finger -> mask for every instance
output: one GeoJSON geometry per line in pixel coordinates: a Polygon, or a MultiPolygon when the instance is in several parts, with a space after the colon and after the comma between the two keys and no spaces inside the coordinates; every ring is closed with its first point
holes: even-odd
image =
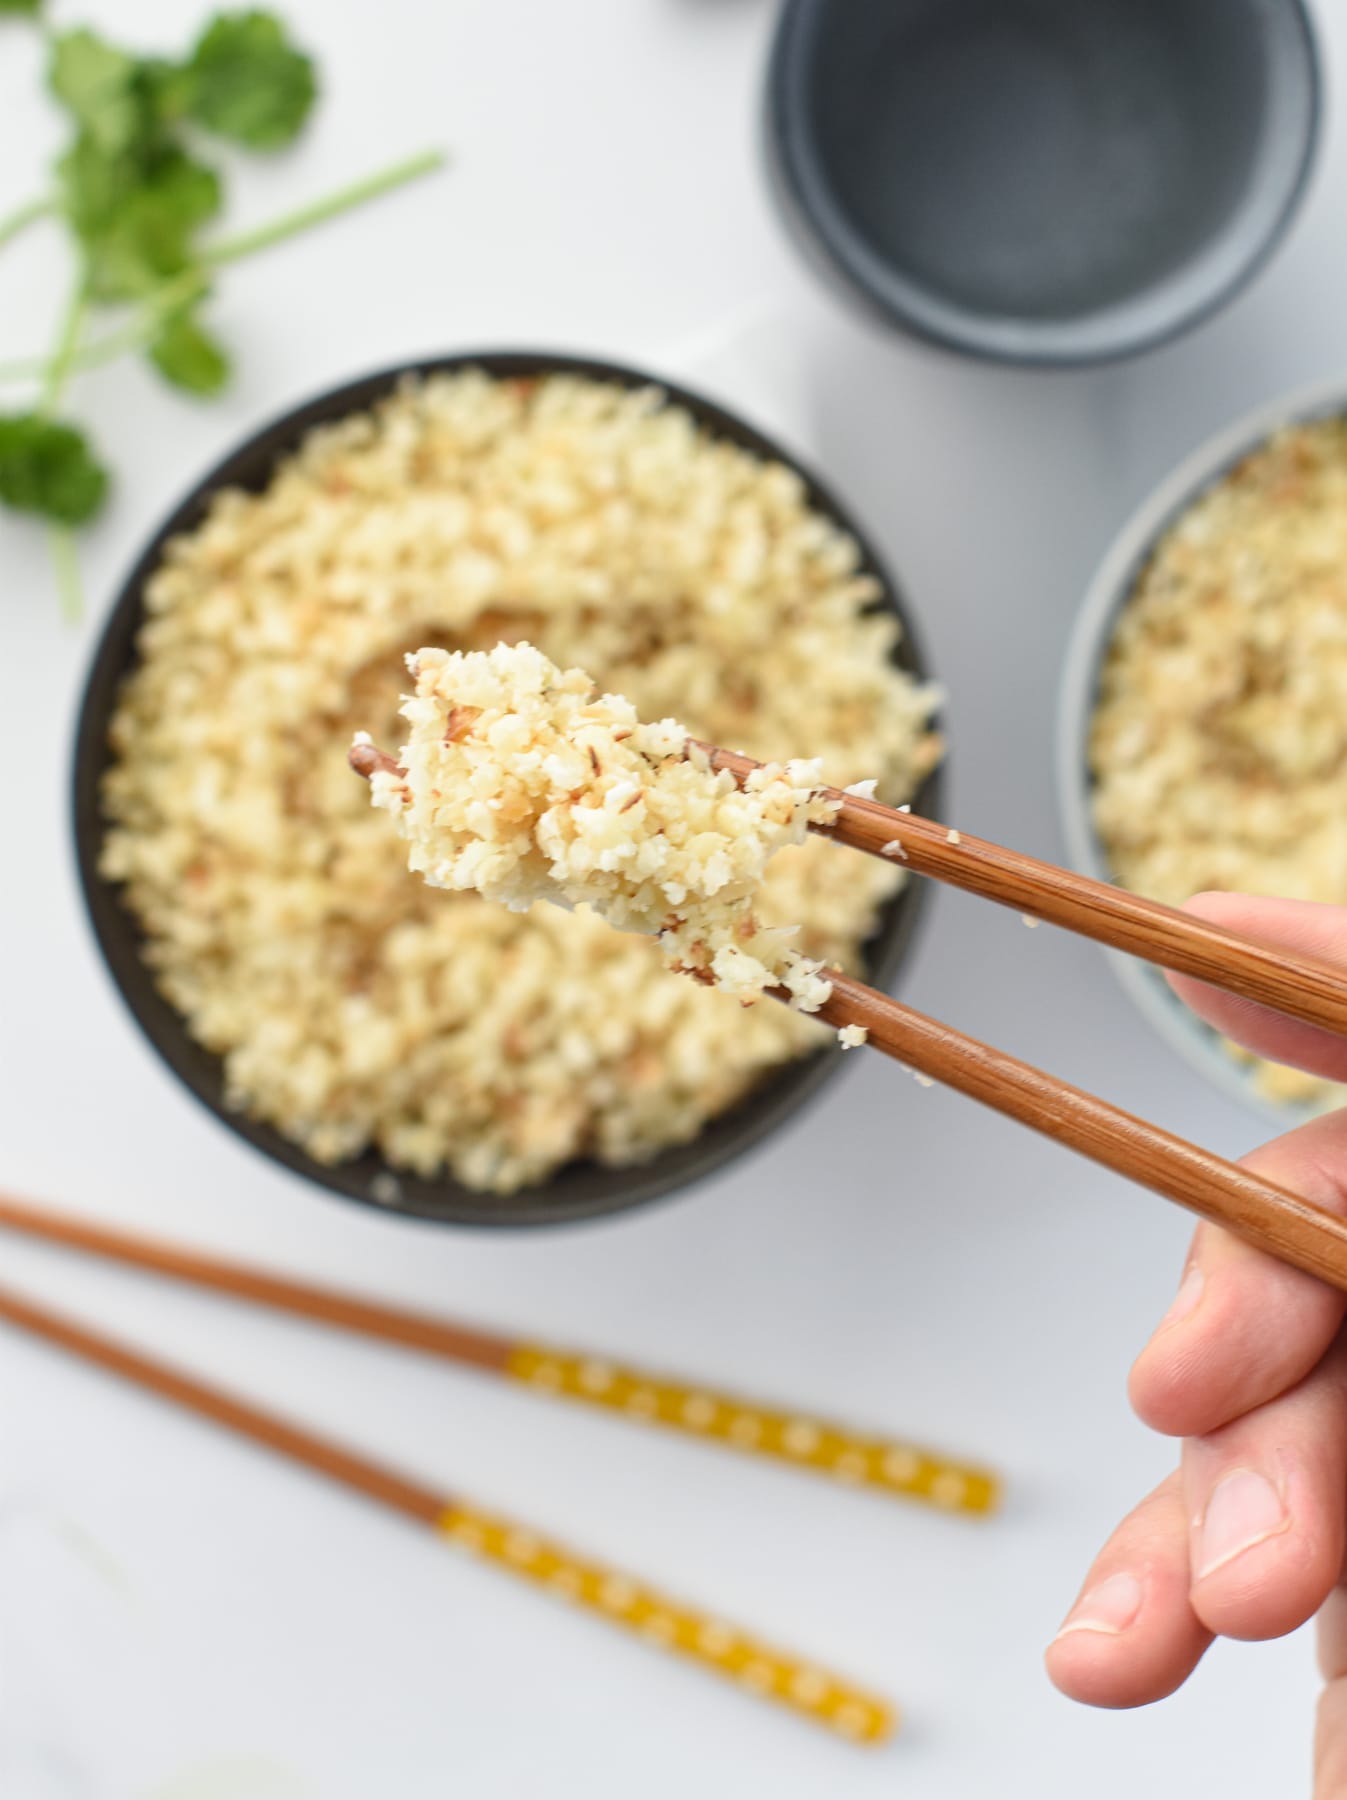
{"type": "Polygon", "coordinates": [[[1319,1662],[1326,1683],[1318,1705],[1315,1738],[1314,1800],[1336,1800],[1347,1791],[1347,1590],[1340,1585],[1331,1594],[1320,1612],[1318,1624],[1319,1662]]]}
{"type": "MultiPolygon", "coordinates": [[[[1347,1081],[1347,1038],[1285,1018],[1271,1009],[1234,996],[1187,977],[1171,974],[1167,979],[1188,1006],[1215,1029],[1259,1055],[1335,1081],[1347,1081]]],[[[1202,893],[1185,904],[1185,909],[1212,923],[1262,942],[1281,946],[1347,966],[1347,908],[1302,901],[1262,898],[1226,893],[1202,893]]]]}
{"type": "Polygon", "coordinates": [[[1295,1389],[1212,1434],[1185,1442],[1182,1458],[1184,1502],[1191,1520],[1192,1605],[1203,1624],[1219,1635],[1247,1639],[1274,1638],[1296,1628],[1318,1611],[1340,1578],[1344,1552],[1344,1495],[1347,1491],[1347,1336],[1342,1337],[1319,1367],[1295,1389]]]}
{"type": "MultiPolygon", "coordinates": [[[[1216,1430],[1301,1382],[1331,1344],[1347,1310],[1347,1297],[1212,1225],[1199,1226],[1176,1300],[1133,1366],[1130,1382],[1131,1401],[1139,1416],[1153,1428],[1177,1436],[1200,1436],[1216,1430]]],[[[1315,1119],[1243,1159],[1245,1165],[1332,1212],[1347,1214],[1347,1110],[1315,1119]]]]}
{"type": "Polygon", "coordinates": [[[1083,1591],[1045,1655],[1049,1677],[1066,1696],[1103,1707],[1133,1707],[1164,1698],[1186,1679],[1211,1641],[1211,1634],[1196,1617],[1189,1596],[1188,1531],[1180,1480],[1177,1472],[1145,1499],[1117,1528],[1090,1570],[1083,1591]]]}

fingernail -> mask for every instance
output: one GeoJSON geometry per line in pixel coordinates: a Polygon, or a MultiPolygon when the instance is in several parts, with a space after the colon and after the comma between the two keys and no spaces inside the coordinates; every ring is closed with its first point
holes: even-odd
{"type": "Polygon", "coordinates": [[[1076,1632],[1089,1631],[1118,1636],[1131,1625],[1141,1607],[1142,1593],[1139,1581],[1130,1573],[1123,1572],[1112,1576],[1083,1595],[1058,1631],[1057,1638],[1076,1632]]]}
{"type": "Polygon", "coordinates": [[[1281,1497],[1267,1477],[1253,1469],[1239,1469],[1223,1477],[1210,1496],[1197,1536],[1197,1580],[1206,1577],[1244,1552],[1285,1529],[1290,1521],[1281,1497]]]}
{"type": "Polygon", "coordinates": [[[1201,1267],[1193,1266],[1183,1280],[1170,1307],[1161,1322],[1161,1328],[1176,1324],[1193,1312],[1201,1300],[1205,1287],[1205,1277],[1201,1267]]]}

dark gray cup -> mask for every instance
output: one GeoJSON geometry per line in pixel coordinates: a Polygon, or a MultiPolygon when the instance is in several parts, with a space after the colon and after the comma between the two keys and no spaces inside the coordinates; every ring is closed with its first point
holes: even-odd
{"type": "Polygon", "coordinates": [[[1317,55],[1302,0],[787,0],[773,51],[768,98],[770,152],[784,206],[812,255],[887,318],[936,342],[985,357],[1044,364],[1086,363],[1123,356],[1173,337],[1229,300],[1267,258],[1294,214],[1313,159],[1320,107],[1317,55]]]}

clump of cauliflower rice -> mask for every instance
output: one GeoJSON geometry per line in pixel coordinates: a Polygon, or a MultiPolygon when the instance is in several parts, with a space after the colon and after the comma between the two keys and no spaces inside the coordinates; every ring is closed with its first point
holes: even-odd
{"type": "MultiPolygon", "coordinates": [[[[785,1005],[751,1005],[670,972],[651,941],[614,931],[592,912],[538,905],[523,914],[411,879],[346,757],[355,730],[397,743],[407,654],[428,643],[468,652],[527,639],[561,667],[580,665],[649,720],[677,716],[694,735],[766,762],[808,751],[833,787],[876,775],[883,800],[905,802],[940,756],[932,691],[894,665],[897,623],[850,537],[814,506],[796,474],[715,436],[661,393],[565,375],[501,380],[471,369],[407,383],[373,408],[312,430],[261,490],[217,493],[200,524],[168,544],[145,589],[146,618],[113,724],[102,867],[137,920],[153,977],[194,1038],[221,1059],[228,1102],[330,1164],[375,1151],[393,1168],[507,1195],[580,1157],[623,1166],[690,1138],[782,1065],[829,1040],[826,1025],[785,1005]]],[[[816,834],[771,859],[756,908],[763,925],[797,926],[800,955],[862,974],[862,946],[905,873],[891,862],[843,855],[816,834]]]]}
{"type": "MultiPolygon", "coordinates": [[[[1126,887],[1174,905],[1207,888],[1347,904],[1347,420],[1336,417],[1279,430],[1197,499],[1162,538],[1119,616],[1102,674],[1090,741],[1094,822],[1112,870],[1126,887]]],[[[1335,1104],[1347,1090],[1294,1069],[1257,1061],[1255,1083],[1270,1098],[1305,1105],[1335,1104]]]]}
{"type": "Polygon", "coordinates": [[[792,948],[789,928],[762,926],[753,910],[769,857],[783,846],[803,842],[810,822],[831,820],[840,804],[823,793],[818,761],[759,767],[739,786],[731,773],[713,771],[705,754],[673,719],[642,724],[629,700],[601,693],[583,669],[560,670],[536,649],[524,643],[472,654],[424,647],[408,659],[416,690],[400,707],[410,729],[397,772],[379,771],[372,778],[372,801],[393,813],[410,846],[409,866],[434,887],[474,891],[521,913],[538,900],[591,907],[618,929],[657,935],[670,965],[751,1001],[771,987],[784,987],[801,1010],[816,1011],[831,991],[818,963],[792,948]]]}

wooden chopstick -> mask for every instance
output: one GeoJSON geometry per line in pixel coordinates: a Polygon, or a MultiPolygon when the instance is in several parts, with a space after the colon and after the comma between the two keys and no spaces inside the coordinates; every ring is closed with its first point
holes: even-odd
{"type": "MultiPolygon", "coordinates": [[[[841,973],[828,972],[832,994],[815,1015],[835,1027],[862,1026],[874,1046],[923,1076],[950,1086],[1237,1234],[1282,1260],[1347,1293],[1347,1222],[1324,1208],[1007,1054],[913,1010],[841,973]]],[[[1347,973],[1333,965],[1252,942],[1168,908],[844,791],[825,789],[841,808],[831,823],[811,828],[867,853],[900,858],[914,869],[1148,958],[1340,1035],[1347,1035],[1347,973]]],[[[760,764],[738,754],[689,739],[714,767],[742,782],[760,764]]],[[[397,760],[369,745],[350,752],[353,769],[367,776],[376,768],[398,769],[397,760]]]]}
{"type": "MultiPolygon", "coordinates": [[[[841,807],[833,822],[811,826],[815,832],[953,886],[1268,1007],[1280,1013],[1340,1036],[1347,1035],[1347,970],[1318,958],[1260,943],[1163,904],[869,799],[832,788],[822,790],[841,807]]],[[[729,772],[740,782],[761,764],[734,752],[697,742],[715,769],[729,772]]]]}
{"type": "Polygon", "coordinates": [[[456,1496],[438,1492],[349,1449],[52,1312],[11,1291],[0,1289],[0,1316],[21,1329],[413,1519],[503,1569],[585,1609],[656,1646],[681,1655],[754,1694],[785,1706],[813,1722],[862,1744],[878,1744],[895,1730],[896,1712],[889,1702],[803,1659],[777,1649],[714,1616],[671,1599],[638,1580],[574,1553],[528,1528],[456,1496]]]}
{"type": "Polygon", "coordinates": [[[24,1202],[0,1192],[0,1227],[358,1334],[389,1341],[522,1383],[541,1393],[570,1399],[846,1482],[913,1499],[951,1511],[986,1513],[998,1504],[1001,1484],[990,1470],[900,1440],[864,1434],[806,1411],[769,1408],[682,1379],[651,1375],[595,1353],[563,1349],[376,1302],[24,1202]]]}
{"type": "Polygon", "coordinates": [[[830,973],[832,994],[815,1015],[833,1026],[862,1025],[875,1047],[911,1069],[964,1094],[1222,1226],[1287,1263],[1347,1292],[1347,1220],[1253,1173],[982,1042],[907,1007],[845,975],[830,973]]]}
{"type": "MultiPolygon", "coordinates": [[[[832,822],[810,826],[816,833],[1176,972],[1181,973],[1338,1036],[1347,1036],[1347,970],[1325,960],[1252,940],[1164,904],[956,830],[916,814],[832,787],[824,790],[840,809],[832,822]]],[[[690,738],[689,745],[704,754],[714,769],[730,773],[740,783],[762,763],[740,754],[690,738]]],[[[366,778],[377,769],[399,772],[396,758],[372,746],[359,744],[350,751],[351,766],[366,778]]]]}

